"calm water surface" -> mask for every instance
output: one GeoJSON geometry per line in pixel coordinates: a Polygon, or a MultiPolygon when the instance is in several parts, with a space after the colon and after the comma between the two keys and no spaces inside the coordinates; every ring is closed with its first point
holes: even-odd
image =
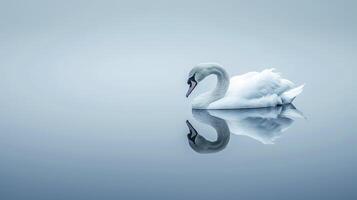
{"type": "Polygon", "coordinates": [[[191,111],[183,98],[183,105],[160,107],[159,102],[155,105],[143,104],[140,109],[125,107],[118,109],[115,104],[91,106],[77,104],[74,108],[61,107],[38,111],[32,107],[2,119],[1,127],[1,195],[10,199],[93,199],[104,198],[108,199],[127,198],[150,199],[167,198],[171,199],[194,198],[214,199],[218,198],[233,199],[241,198],[252,199],[312,199],[319,198],[334,199],[341,198],[352,199],[356,197],[355,148],[356,137],[354,133],[355,121],[348,108],[326,106],[324,111],[315,110],[313,106],[300,105],[299,109],[306,118],[300,117],[293,108],[281,107],[277,108],[231,111],[191,111]]]}
{"type": "MultiPolygon", "coordinates": [[[[120,199],[253,199],[276,200],[357,199],[357,135],[356,54],[357,50],[356,1],[242,1],[125,1],[48,1],[2,1],[0,10],[0,200],[40,200],[57,199],[61,200],[120,199]],[[190,106],[191,98],[185,98],[187,76],[192,66],[201,62],[220,62],[231,76],[274,67],[285,77],[299,85],[305,83],[304,92],[294,100],[294,106],[252,110],[226,111],[192,111],[190,106]]],[[[194,96],[215,86],[215,79],[209,77],[194,90],[194,96]]]]}

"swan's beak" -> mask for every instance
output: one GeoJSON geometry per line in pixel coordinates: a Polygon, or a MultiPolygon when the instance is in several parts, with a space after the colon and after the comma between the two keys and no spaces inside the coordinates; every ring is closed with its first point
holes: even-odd
{"type": "Polygon", "coordinates": [[[195,88],[197,86],[197,82],[194,78],[194,76],[190,78],[189,79],[187,82],[189,84],[189,88],[186,94],[186,97],[188,97],[195,88]]]}

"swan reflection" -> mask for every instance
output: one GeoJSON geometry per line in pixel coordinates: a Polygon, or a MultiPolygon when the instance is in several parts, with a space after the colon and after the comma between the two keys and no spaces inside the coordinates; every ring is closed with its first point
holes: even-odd
{"type": "Polygon", "coordinates": [[[190,132],[187,136],[190,145],[192,149],[199,153],[211,153],[223,150],[228,144],[230,137],[230,133],[237,135],[247,136],[256,140],[264,144],[273,144],[275,140],[281,136],[283,132],[291,126],[294,121],[293,118],[304,118],[303,114],[291,104],[285,106],[251,109],[227,110],[192,110],[193,117],[200,122],[209,125],[214,128],[217,133],[217,137],[216,141],[210,141],[201,136],[188,120],[186,122],[190,132]]]}

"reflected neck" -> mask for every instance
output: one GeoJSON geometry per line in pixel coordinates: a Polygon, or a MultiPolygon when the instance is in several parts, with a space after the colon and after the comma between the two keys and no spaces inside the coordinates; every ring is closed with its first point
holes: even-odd
{"type": "Polygon", "coordinates": [[[210,115],[208,111],[206,110],[192,110],[193,115],[195,119],[202,123],[209,125],[214,128],[217,134],[217,138],[216,141],[210,141],[206,139],[202,136],[195,130],[196,134],[194,142],[190,143],[190,145],[196,152],[203,153],[212,153],[220,151],[224,149],[227,145],[230,139],[230,131],[226,121],[220,118],[210,115]]]}

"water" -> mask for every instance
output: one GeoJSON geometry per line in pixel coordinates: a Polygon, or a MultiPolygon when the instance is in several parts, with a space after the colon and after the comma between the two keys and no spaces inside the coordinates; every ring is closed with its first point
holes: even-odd
{"type": "MultiPolygon", "coordinates": [[[[225,1],[218,4],[214,2],[134,2],[120,1],[62,2],[33,1],[29,2],[8,2],[1,6],[0,57],[0,199],[67,199],[309,199],[357,199],[356,147],[356,103],[355,84],[357,43],[356,38],[355,2],[334,3],[322,1],[276,2],[255,2],[225,1]],[[304,91],[294,102],[295,109],[284,107],[254,110],[197,112],[190,109],[191,98],[185,98],[188,74],[193,65],[200,62],[220,62],[231,76],[238,74],[274,67],[285,77],[298,84],[306,83],[304,91]]],[[[193,96],[215,86],[215,78],[208,78],[195,89],[193,96]]]]}

